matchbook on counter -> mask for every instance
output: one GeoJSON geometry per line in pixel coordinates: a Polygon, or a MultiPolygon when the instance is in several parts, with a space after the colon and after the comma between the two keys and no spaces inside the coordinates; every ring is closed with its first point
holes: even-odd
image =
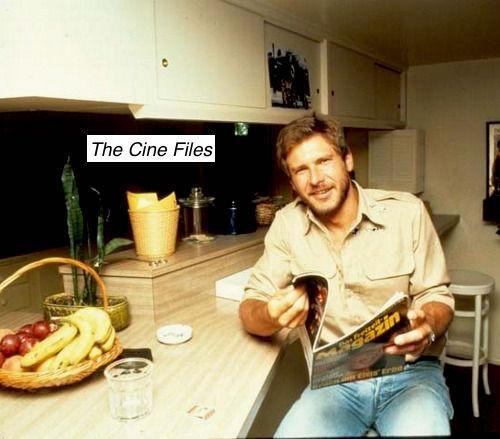
{"type": "Polygon", "coordinates": [[[327,279],[318,273],[306,273],[294,278],[293,286],[304,286],[309,298],[309,312],[304,328],[299,332],[307,362],[310,376],[311,388],[316,389],[327,386],[397,373],[403,370],[405,362],[404,356],[384,354],[384,348],[391,343],[396,334],[407,331],[410,326],[407,317],[407,296],[401,292],[395,293],[380,309],[371,319],[363,323],[350,333],[331,343],[323,341],[321,335],[325,322],[325,312],[329,299],[327,279]]]}

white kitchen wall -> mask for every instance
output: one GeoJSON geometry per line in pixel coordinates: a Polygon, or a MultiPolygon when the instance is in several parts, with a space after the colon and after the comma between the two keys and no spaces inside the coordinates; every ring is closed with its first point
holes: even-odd
{"type": "MultiPolygon", "coordinates": [[[[492,308],[490,312],[490,362],[500,364],[500,345],[497,341],[500,334],[500,238],[496,233],[496,226],[482,222],[482,201],[485,196],[486,163],[486,121],[500,120],[500,58],[485,60],[436,64],[411,67],[408,72],[407,116],[408,128],[423,128],[426,133],[426,161],[424,198],[429,199],[434,213],[455,213],[460,215],[460,223],[444,237],[443,244],[449,268],[465,268],[484,272],[495,278],[496,290],[492,296],[492,308]]],[[[452,334],[461,338],[466,336],[471,329],[469,324],[457,319],[452,334]]]]}

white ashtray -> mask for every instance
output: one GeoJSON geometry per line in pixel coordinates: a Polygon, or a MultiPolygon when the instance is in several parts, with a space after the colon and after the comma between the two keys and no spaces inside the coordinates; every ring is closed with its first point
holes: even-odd
{"type": "Polygon", "coordinates": [[[166,325],[159,328],[156,333],[159,342],[165,344],[178,344],[183,343],[191,339],[192,335],[192,329],[189,325],[176,324],[171,325],[166,325]]]}

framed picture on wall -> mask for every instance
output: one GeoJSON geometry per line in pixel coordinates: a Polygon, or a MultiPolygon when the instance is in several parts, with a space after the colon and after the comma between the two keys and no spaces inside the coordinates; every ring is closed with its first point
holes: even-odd
{"type": "Polygon", "coordinates": [[[494,121],[490,122],[487,122],[486,127],[487,149],[487,167],[486,196],[488,198],[494,196],[500,196],[500,121],[494,121]]]}

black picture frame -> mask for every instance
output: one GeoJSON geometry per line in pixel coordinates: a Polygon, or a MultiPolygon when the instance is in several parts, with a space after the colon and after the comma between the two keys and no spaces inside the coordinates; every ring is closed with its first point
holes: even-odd
{"type": "Polygon", "coordinates": [[[493,177],[495,159],[499,150],[500,152],[500,121],[490,121],[486,123],[486,145],[487,149],[486,160],[486,198],[489,198],[496,194],[495,191],[495,187],[493,177]]]}

